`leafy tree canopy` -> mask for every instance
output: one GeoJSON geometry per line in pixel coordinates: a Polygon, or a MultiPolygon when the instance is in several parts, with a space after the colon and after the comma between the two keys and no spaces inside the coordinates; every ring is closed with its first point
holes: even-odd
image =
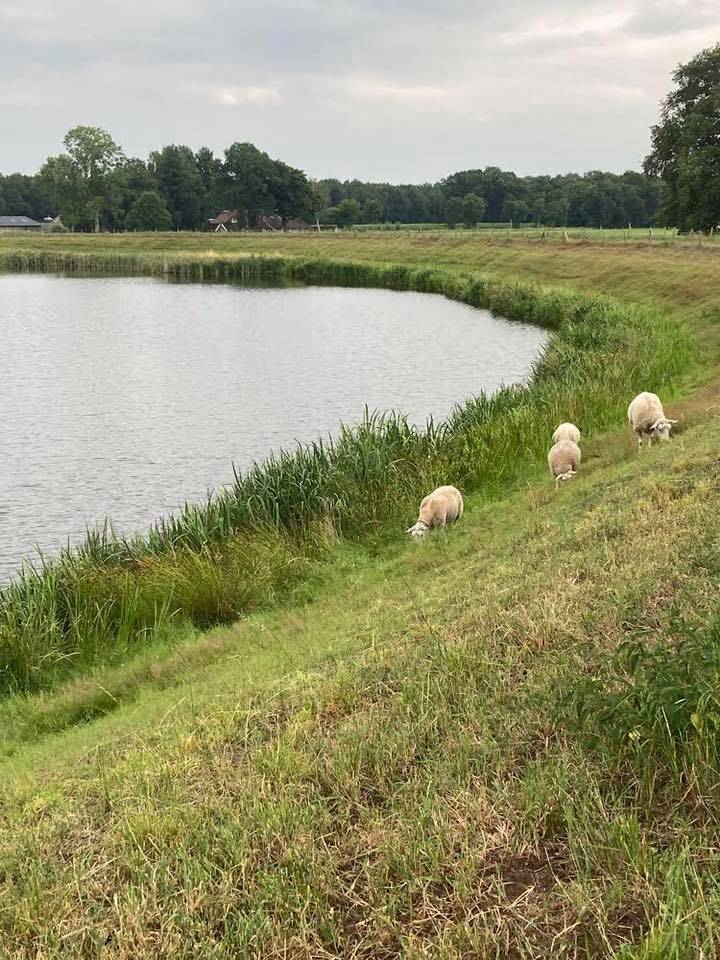
{"type": "Polygon", "coordinates": [[[701,52],[686,64],[678,67],[672,75],[675,87],[663,101],[659,123],[652,128],[652,149],[644,164],[646,173],[661,178],[667,187],[660,215],[664,222],[678,226],[682,230],[708,230],[720,224],[720,44],[701,52]]]}
{"type": "Polygon", "coordinates": [[[125,219],[125,228],[129,230],[138,230],[142,231],[155,230],[161,230],[166,231],[172,229],[172,220],[164,199],[157,192],[148,190],[141,193],[133,200],[125,219]]]}

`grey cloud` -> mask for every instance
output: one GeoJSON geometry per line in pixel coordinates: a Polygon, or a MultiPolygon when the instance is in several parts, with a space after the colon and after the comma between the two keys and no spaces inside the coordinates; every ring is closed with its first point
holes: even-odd
{"type": "Polygon", "coordinates": [[[720,14],[716,0],[658,0],[643,4],[628,23],[627,34],[639,36],[661,36],[682,33],[707,26],[717,25],[720,20],[720,14]]]}
{"type": "Polygon", "coordinates": [[[174,0],[107,2],[39,0],[25,7],[11,1],[0,6],[3,57],[0,66],[0,170],[35,170],[49,153],[57,152],[64,132],[75,123],[97,123],[109,129],[129,154],[141,156],[169,141],[220,149],[236,139],[247,139],[313,175],[431,181],[454,169],[495,163],[524,173],[605,167],[618,170],[638,165],[648,147],[648,130],[675,65],[715,39],[720,13],[703,0],[646,0],[598,2],[509,0],[485,5],[467,0],[271,0],[267,2],[174,0]]]}

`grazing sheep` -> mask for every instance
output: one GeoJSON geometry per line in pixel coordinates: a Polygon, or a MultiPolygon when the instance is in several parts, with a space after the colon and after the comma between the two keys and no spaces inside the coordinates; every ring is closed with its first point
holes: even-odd
{"type": "Polygon", "coordinates": [[[462,495],[458,489],[450,485],[439,487],[423,499],[420,505],[419,516],[417,522],[405,532],[420,540],[429,529],[445,527],[447,523],[452,523],[459,519],[462,515],[464,507],[462,495]]]}
{"type": "Polygon", "coordinates": [[[551,474],[556,480],[556,491],[560,483],[567,481],[577,473],[581,460],[581,450],[575,442],[565,439],[555,443],[548,453],[548,463],[551,474]]]}
{"type": "Polygon", "coordinates": [[[554,444],[562,440],[568,440],[579,445],[581,434],[579,429],[573,424],[569,422],[564,422],[559,425],[554,432],[552,438],[554,444]]]}
{"type": "Polygon", "coordinates": [[[635,397],[628,407],[628,420],[638,440],[639,449],[641,450],[643,445],[643,437],[647,437],[648,446],[651,446],[653,435],[663,442],[669,439],[671,425],[679,421],[666,418],[660,399],[656,394],[648,392],[642,392],[635,397]]]}

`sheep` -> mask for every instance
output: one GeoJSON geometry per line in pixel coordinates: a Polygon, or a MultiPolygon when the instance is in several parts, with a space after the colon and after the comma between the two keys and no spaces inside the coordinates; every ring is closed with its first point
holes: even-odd
{"type": "Polygon", "coordinates": [[[573,424],[569,422],[564,422],[557,427],[552,436],[553,443],[556,443],[562,440],[568,440],[578,445],[579,445],[581,437],[580,430],[573,424]]]}
{"type": "Polygon", "coordinates": [[[568,480],[577,473],[581,460],[581,451],[578,445],[571,440],[563,439],[553,445],[548,454],[548,463],[551,474],[555,479],[556,491],[560,484],[568,480]]]}
{"type": "Polygon", "coordinates": [[[415,539],[421,539],[429,529],[445,527],[449,523],[453,523],[462,516],[464,507],[462,495],[458,489],[450,485],[445,485],[439,487],[423,499],[420,505],[418,521],[406,531],[415,539]]]}
{"type": "Polygon", "coordinates": [[[644,436],[647,436],[648,446],[651,446],[653,435],[662,441],[668,440],[671,426],[679,421],[666,418],[660,399],[656,394],[648,392],[642,392],[635,397],[628,407],[628,420],[638,440],[639,450],[642,450],[644,436]]]}

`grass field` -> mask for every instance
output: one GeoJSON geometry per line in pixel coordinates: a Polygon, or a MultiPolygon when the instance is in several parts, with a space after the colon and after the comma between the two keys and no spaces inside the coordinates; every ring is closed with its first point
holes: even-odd
{"type": "MultiPolygon", "coordinates": [[[[0,238],[0,263],[47,269],[64,250],[87,269],[87,254],[128,266],[222,260],[252,255],[436,270],[449,277],[486,274],[506,282],[569,288],[587,299],[609,293],[646,324],[631,349],[662,359],[690,334],[700,353],[675,381],[665,409],[681,419],[675,440],[640,456],[623,426],[621,403],[589,429],[580,476],[555,496],[538,449],[491,499],[479,484],[460,526],[417,545],[387,535],[370,543],[342,537],[273,608],[247,613],[239,622],[148,646],[135,657],[101,664],[42,692],[0,700],[3,735],[0,876],[0,957],[240,957],[477,958],[614,957],[646,960],[718,956],[720,818],[717,813],[720,651],[717,602],[720,486],[718,388],[720,267],[713,250],[636,245],[496,243],[458,234],[216,238],[181,235],[22,238],[0,238]]],[[[616,345],[605,364],[624,363],[616,345]]]]}

